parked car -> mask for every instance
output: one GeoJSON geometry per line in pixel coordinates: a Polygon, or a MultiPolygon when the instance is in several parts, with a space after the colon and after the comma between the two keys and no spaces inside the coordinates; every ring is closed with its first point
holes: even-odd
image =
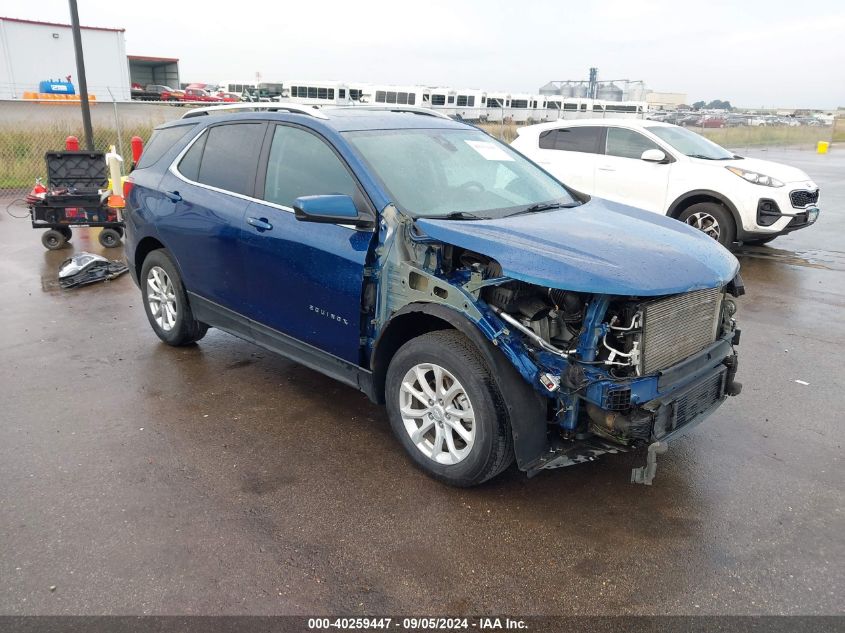
{"type": "MultiPolygon", "coordinates": [[[[153,332],[173,347],[195,343],[213,326],[285,355],[384,402],[394,434],[416,464],[435,478],[459,486],[478,484],[500,473],[514,460],[527,473],[574,464],[646,443],[656,455],[665,441],[689,430],[738,391],[734,297],[743,292],[736,259],[718,244],[683,223],[573,191],[510,148],[476,128],[420,109],[398,107],[392,112],[362,107],[317,110],[300,105],[245,105],[194,110],[184,118],[158,127],[126,184],[126,255],[153,332]]],[[[635,470],[634,478],[650,484],[653,467],[635,470]]]]}
{"type": "Polygon", "coordinates": [[[748,118],[746,115],[738,114],[731,114],[726,117],[725,123],[727,127],[739,127],[748,125],[748,118]]]}
{"type": "Polygon", "coordinates": [[[223,102],[238,102],[243,101],[240,94],[222,91],[215,94],[215,96],[219,97],[223,102]]]}
{"type": "Polygon", "coordinates": [[[726,127],[726,119],[721,116],[715,116],[709,115],[701,118],[697,125],[704,128],[722,128],[726,127]]]}
{"type": "Polygon", "coordinates": [[[195,88],[186,88],[184,93],[180,98],[181,101],[192,102],[215,102],[219,103],[225,101],[221,97],[214,95],[203,89],[195,88]]]}
{"type": "Polygon", "coordinates": [[[737,243],[764,244],[779,236],[812,225],[818,218],[819,187],[802,170],[775,162],[741,157],[687,129],[665,123],[635,120],[596,120],[560,121],[520,128],[512,146],[557,177],[582,192],[672,217],[696,227],[729,248],[737,243]]]}

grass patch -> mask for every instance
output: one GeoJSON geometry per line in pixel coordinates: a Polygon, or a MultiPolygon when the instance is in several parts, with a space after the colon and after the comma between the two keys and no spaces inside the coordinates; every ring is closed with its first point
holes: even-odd
{"type": "Polygon", "coordinates": [[[833,142],[845,142],[845,117],[839,117],[835,119],[833,132],[832,139],[833,142]]]}

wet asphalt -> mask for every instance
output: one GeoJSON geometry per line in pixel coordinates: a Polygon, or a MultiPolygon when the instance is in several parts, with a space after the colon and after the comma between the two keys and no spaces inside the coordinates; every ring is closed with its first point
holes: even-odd
{"type": "MultiPolygon", "coordinates": [[[[29,224],[0,212],[0,614],[843,614],[845,531],[841,426],[845,405],[845,152],[843,148],[825,157],[798,151],[753,152],[802,167],[820,184],[822,215],[818,225],[740,254],[748,294],[740,300],[742,393],[663,455],[653,487],[630,485],[630,469],[642,456],[621,455],[527,479],[515,469],[477,489],[457,490],[438,484],[413,468],[389,430],[384,411],[355,391],[214,329],[197,346],[175,350],[160,343],[149,327],[131,278],[67,292],[57,288],[57,265],[73,251],[46,252],[29,224]]],[[[119,258],[122,251],[101,249],[94,230],[79,229],[72,247],[119,258]]]]}

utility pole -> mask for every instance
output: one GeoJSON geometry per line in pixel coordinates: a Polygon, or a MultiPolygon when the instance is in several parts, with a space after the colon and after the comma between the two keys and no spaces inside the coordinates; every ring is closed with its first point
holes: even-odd
{"type": "Polygon", "coordinates": [[[93,152],[93,136],[88,97],[87,82],[85,71],[81,37],[81,33],[77,5],[77,0],[69,0],[76,64],[79,87],[80,100],[86,149],[93,152]]]}

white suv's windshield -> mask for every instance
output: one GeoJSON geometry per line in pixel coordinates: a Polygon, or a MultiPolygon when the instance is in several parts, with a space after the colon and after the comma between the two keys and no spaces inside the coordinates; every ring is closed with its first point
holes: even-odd
{"type": "Polygon", "coordinates": [[[710,160],[725,160],[737,158],[734,154],[709,140],[683,127],[671,126],[646,126],[647,130],[687,156],[710,160]]]}
{"type": "Polygon", "coordinates": [[[502,143],[479,131],[464,129],[399,129],[345,132],[345,136],[380,179],[396,205],[413,216],[464,219],[491,218],[580,204],[560,183],[502,143]]]}

